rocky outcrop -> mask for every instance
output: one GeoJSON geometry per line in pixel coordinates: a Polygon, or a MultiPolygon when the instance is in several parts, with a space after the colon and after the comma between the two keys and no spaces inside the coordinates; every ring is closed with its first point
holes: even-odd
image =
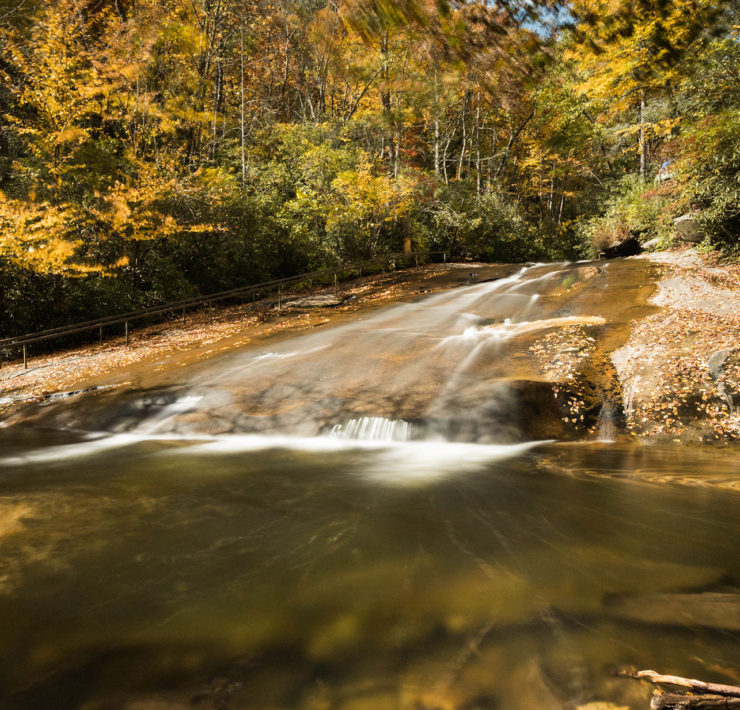
{"type": "Polygon", "coordinates": [[[707,367],[713,380],[716,385],[718,394],[725,399],[731,414],[734,414],[740,405],[740,389],[737,384],[740,379],[740,347],[726,348],[712,352],[707,361],[707,367]]]}
{"type": "Polygon", "coordinates": [[[687,442],[726,442],[740,439],[740,349],[737,345],[740,328],[740,272],[737,268],[712,266],[692,251],[651,254],[650,259],[663,265],[664,271],[657,283],[659,289],[651,301],[662,310],[632,324],[629,341],[612,354],[622,390],[628,429],[640,438],[687,442]]]}
{"type": "Polygon", "coordinates": [[[660,239],[656,237],[642,244],[642,249],[645,251],[650,251],[655,250],[659,247],[660,239]]]}
{"type": "Polygon", "coordinates": [[[283,306],[287,308],[307,308],[334,307],[342,305],[346,299],[332,294],[320,294],[287,301],[283,306]]]}

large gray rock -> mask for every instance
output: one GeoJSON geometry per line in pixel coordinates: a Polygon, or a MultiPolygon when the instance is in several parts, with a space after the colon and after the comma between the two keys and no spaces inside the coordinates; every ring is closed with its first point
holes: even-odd
{"type": "Polygon", "coordinates": [[[604,602],[606,612],[619,618],[643,623],[693,627],[700,626],[740,632],[740,595],[733,593],[706,593],[661,593],[638,595],[627,595],[611,597],[604,602]]]}
{"type": "Polygon", "coordinates": [[[727,348],[712,352],[707,361],[707,367],[717,386],[717,392],[726,402],[731,413],[740,408],[740,384],[732,375],[733,370],[740,368],[740,348],[727,348]]]}
{"type": "Polygon", "coordinates": [[[652,250],[657,249],[659,244],[660,240],[659,238],[654,238],[642,244],[642,250],[652,250]]]}
{"type": "Polygon", "coordinates": [[[727,348],[712,352],[707,361],[707,366],[712,377],[715,381],[722,377],[726,363],[733,352],[737,351],[737,348],[727,348]]]}
{"type": "Polygon", "coordinates": [[[702,241],[703,237],[700,227],[695,217],[691,214],[687,213],[673,220],[677,237],[683,241],[696,243],[702,241]]]}

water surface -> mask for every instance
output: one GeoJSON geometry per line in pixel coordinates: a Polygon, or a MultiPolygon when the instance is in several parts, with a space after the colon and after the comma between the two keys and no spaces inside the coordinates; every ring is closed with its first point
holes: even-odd
{"type": "MultiPolygon", "coordinates": [[[[599,442],[595,433],[570,443],[533,441],[518,404],[505,384],[537,373],[525,356],[528,341],[574,317],[617,343],[624,326],[607,307],[607,295],[589,300],[585,291],[557,296],[565,266],[538,268],[504,284],[478,284],[442,297],[389,309],[362,324],[279,343],[272,350],[239,352],[204,366],[173,389],[55,405],[49,421],[58,423],[71,413],[80,428],[10,427],[0,431],[0,705],[7,709],[104,710],[341,708],[406,709],[571,708],[602,700],[634,708],[647,707],[647,689],[610,673],[621,664],[734,683],[740,680],[738,593],[740,575],[737,452],[599,442]],[[259,414],[256,400],[273,408],[259,414]],[[403,392],[415,395],[412,409],[403,392]]],[[[612,285],[639,288],[628,265],[612,285]]]]}

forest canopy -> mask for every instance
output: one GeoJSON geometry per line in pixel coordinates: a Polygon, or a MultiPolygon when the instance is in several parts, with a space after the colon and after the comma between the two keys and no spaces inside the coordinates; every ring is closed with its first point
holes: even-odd
{"type": "Polygon", "coordinates": [[[707,247],[737,253],[740,224],[740,26],[736,4],[696,0],[573,0],[569,2],[455,2],[427,0],[0,0],[0,285],[4,303],[0,334],[9,335],[409,248],[438,249],[463,257],[504,261],[594,256],[609,242],[629,234],[668,245],[675,216],[690,211],[698,216],[707,247]]]}

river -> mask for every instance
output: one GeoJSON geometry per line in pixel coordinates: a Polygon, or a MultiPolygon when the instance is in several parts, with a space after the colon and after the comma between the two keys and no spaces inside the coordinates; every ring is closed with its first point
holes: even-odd
{"type": "Polygon", "coordinates": [[[385,308],[349,322],[184,367],[177,384],[54,403],[41,423],[0,429],[0,707],[9,709],[104,710],[343,708],[458,710],[573,708],[599,701],[636,708],[647,707],[648,692],[637,683],[613,677],[612,668],[625,665],[737,683],[740,666],[738,591],[740,572],[736,451],[672,446],[640,447],[627,440],[610,441],[601,427],[548,437],[549,404],[540,390],[547,382],[525,355],[552,329],[581,328],[612,347],[635,312],[646,308],[642,266],[617,261],[601,280],[564,294],[562,286],[581,265],[536,266],[499,279],[385,308]]]}

